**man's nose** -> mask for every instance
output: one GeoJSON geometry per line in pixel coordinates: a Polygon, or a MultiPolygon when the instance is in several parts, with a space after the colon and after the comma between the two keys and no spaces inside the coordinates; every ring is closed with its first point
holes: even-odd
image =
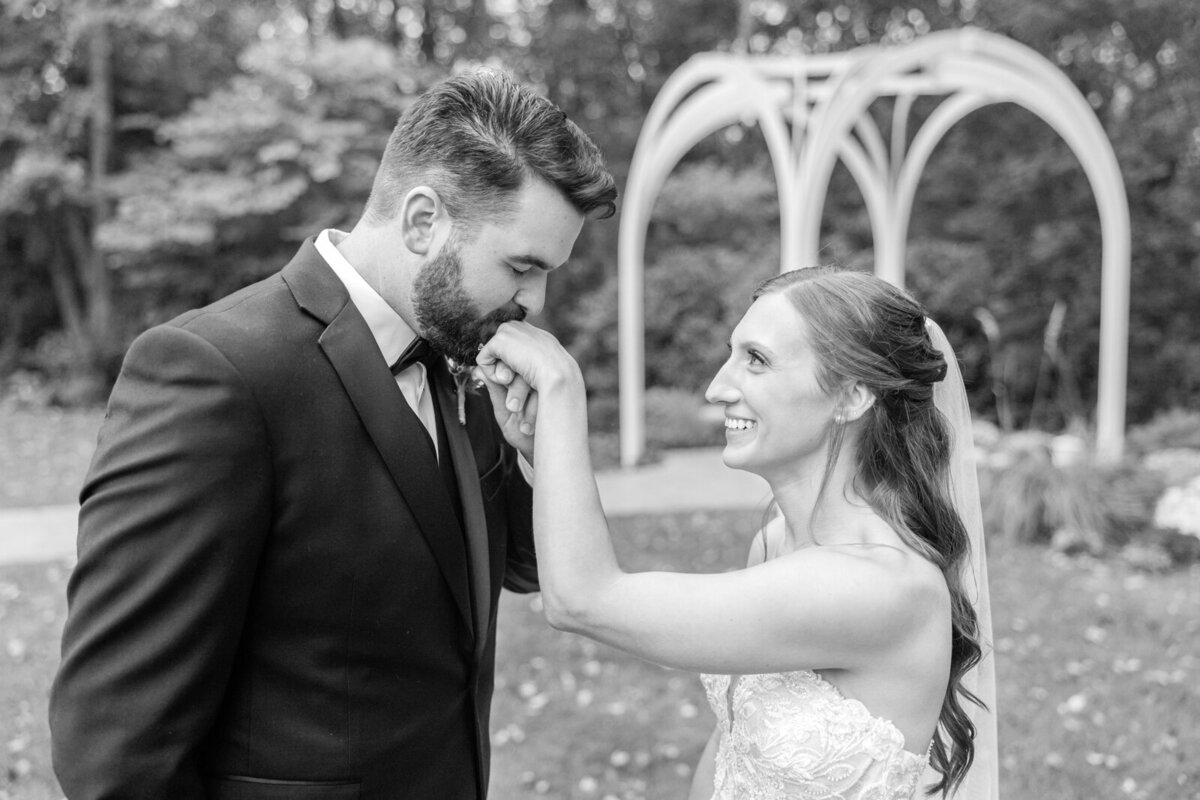
{"type": "Polygon", "coordinates": [[[523,308],[531,317],[540,313],[544,307],[547,281],[547,274],[540,269],[531,269],[523,279],[523,284],[514,297],[514,301],[523,308]]]}

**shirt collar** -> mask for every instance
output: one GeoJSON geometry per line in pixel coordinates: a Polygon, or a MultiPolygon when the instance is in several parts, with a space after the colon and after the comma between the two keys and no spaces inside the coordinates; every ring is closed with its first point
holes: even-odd
{"type": "Polygon", "coordinates": [[[416,338],[416,334],[399,315],[366,281],[338,250],[335,244],[346,237],[347,233],[333,229],[325,229],[319,234],[314,243],[317,250],[345,286],[353,303],[363,317],[385,360],[390,365],[396,361],[411,341],[416,338]]]}

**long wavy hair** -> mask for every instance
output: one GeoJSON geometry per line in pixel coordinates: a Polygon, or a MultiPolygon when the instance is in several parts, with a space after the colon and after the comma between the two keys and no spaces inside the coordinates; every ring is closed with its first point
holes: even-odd
{"type": "MultiPolygon", "coordinates": [[[[945,378],[947,362],[928,336],[924,309],[909,295],[876,276],[832,266],[792,270],[761,283],[753,298],[781,292],[806,320],[807,335],[819,362],[817,378],[823,390],[834,397],[856,382],[873,392],[877,400],[861,419],[853,487],[907,544],[941,569],[951,596],[952,647],[950,675],[931,749],[931,763],[943,776],[928,792],[948,795],[962,782],[973,760],[975,727],[964,709],[964,701],[984,705],[963,683],[964,676],[981,658],[976,612],[962,584],[963,568],[969,553],[969,535],[953,503],[949,480],[951,441],[947,423],[933,402],[933,384],[945,378]]],[[[833,423],[822,494],[844,443],[845,425],[833,423]]]]}

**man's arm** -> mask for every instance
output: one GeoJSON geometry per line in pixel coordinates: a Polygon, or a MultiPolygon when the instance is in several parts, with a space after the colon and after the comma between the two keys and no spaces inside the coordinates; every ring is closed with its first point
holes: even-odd
{"type": "Polygon", "coordinates": [[[143,335],[131,347],[115,387],[81,499],[78,562],[68,586],[69,611],[63,638],[62,662],[52,690],[50,712],[54,766],[65,793],[73,800],[125,797],[203,798],[195,760],[196,747],[213,723],[233,663],[260,549],[270,520],[269,463],[265,431],[251,394],[232,364],[213,345],[184,329],[162,326],[143,335]]]}

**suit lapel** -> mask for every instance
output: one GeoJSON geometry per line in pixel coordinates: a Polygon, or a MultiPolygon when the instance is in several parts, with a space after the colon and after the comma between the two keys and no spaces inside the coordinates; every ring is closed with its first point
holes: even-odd
{"type": "MultiPolygon", "coordinates": [[[[436,461],[426,443],[424,427],[409,407],[378,352],[378,348],[366,324],[336,276],[308,241],[282,274],[302,308],[328,324],[318,342],[337,373],[355,409],[413,515],[446,580],[468,627],[475,629],[469,599],[468,572],[462,536],[436,461]]],[[[477,479],[474,486],[476,499],[479,494],[477,479]]]]}
{"type": "Polygon", "coordinates": [[[486,522],[478,469],[469,437],[465,428],[458,421],[457,399],[454,381],[443,362],[438,368],[433,384],[435,389],[434,395],[440,410],[450,448],[459,490],[470,560],[473,568],[471,572],[475,627],[477,633],[476,646],[479,650],[485,643],[490,610],[490,577],[491,567],[486,522]]]}

